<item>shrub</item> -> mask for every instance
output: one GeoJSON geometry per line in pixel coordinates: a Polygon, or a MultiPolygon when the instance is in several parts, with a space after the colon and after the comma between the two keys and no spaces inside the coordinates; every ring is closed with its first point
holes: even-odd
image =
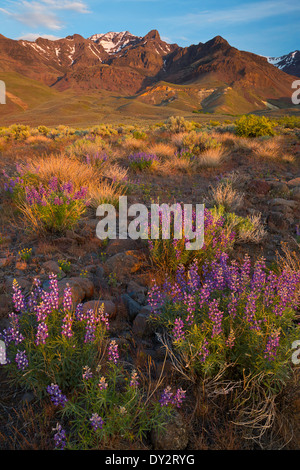
{"type": "Polygon", "coordinates": [[[87,198],[87,189],[82,187],[77,191],[74,190],[74,185],[70,182],[59,184],[57,178],[53,177],[45,187],[41,182],[37,187],[34,185],[24,187],[24,181],[19,179],[14,186],[12,194],[17,203],[17,205],[26,220],[29,230],[43,231],[62,232],[67,229],[73,228],[85,211],[88,203],[87,198]]]}
{"type": "Polygon", "coordinates": [[[186,132],[192,130],[194,126],[192,125],[194,124],[184,119],[184,117],[178,116],[170,116],[172,117],[168,118],[164,125],[164,128],[169,131],[172,132],[178,133],[182,132],[186,132]]]}
{"type": "Polygon", "coordinates": [[[158,388],[144,387],[137,372],[122,366],[116,341],[108,339],[109,322],[102,303],[98,311],[90,310],[83,314],[82,303],[73,309],[71,291],[67,286],[60,305],[57,277],[51,274],[49,292],[42,289],[39,281],[35,280],[29,299],[24,298],[16,280],[13,284],[13,297],[15,313],[10,314],[10,326],[1,334],[7,347],[8,371],[15,383],[33,391],[42,399],[49,397],[59,416],[67,425],[68,435],[59,422],[55,429],[54,439],[55,447],[59,449],[90,449],[109,446],[112,439],[117,438],[135,442],[144,438],[146,434],[153,429],[161,431],[176,408],[180,408],[186,392],[180,388],[174,393],[167,387],[158,401],[156,397],[158,388]]]}
{"type": "Polygon", "coordinates": [[[300,128],[300,117],[298,116],[290,115],[292,116],[285,116],[281,118],[277,119],[278,124],[283,127],[291,129],[300,128]]]}
{"type": "Polygon", "coordinates": [[[227,367],[226,378],[234,381],[252,378],[262,374],[261,384],[271,390],[280,391],[292,370],[291,351],[293,341],[299,338],[300,328],[294,323],[295,309],[298,305],[297,289],[300,281],[300,272],[285,270],[278,274],[267,270],[263,259],[257,261],[252,275],[250,259],[246,255],[242,263],[228,262],[228,255],[222,254],[219,259],[205,264],[202,278],[198,273],[198,267],[195,262],[186,275],[183,267],[179,267],[174,282],[167,280],[161,288],[154,284],[149,294],[153,321],[166,328],[170,335],[175,353],[179,356],[186,372],[192,376],[209,377],[215,376],[227,367]]]}
{"type": "Polygon", "coordinates": [[[274,130],[276,123],[268,119],[268,118],[264,116],[246,115],[242,116],[242,117],[235,121],[236,127],[236,134],[242,137],[254,137],[267,136],[271,136],[275,135],[274,130]]]}
{"type": "Polygon", "coordinates": [[[30,135],[30,127],[25,125],[16,125],[18,124],[10,126],[9,131],[10,132],[13,139],[18,140],[26,140],[30,135]]]}
{"type": "Polygon", "coordinates": [[[152,168],[158,161],[158,160],[157,156],[153,154],[149,154],[142,152],[138,153],[132,154],[129,157],[129,164],[130,168],[134,170],[138,170],[142,171],[143,170],[152,168]]]}
{"type": "MultiPolygon", "coordinates": [[[[174,238],[174,221],[171,228],[170,239],[163,239],[161,226],[162,216],[160,219],[160,237],[157,239],[149,239],[148,244],[149,248],[150,258],[153,264],[160,269],[173,275],[180,264],[187,267],[196,259],[201,267],[206,260],[218,259],[222,252],[229,251],[232,247],[234,242],[235,234],[225,223],[225,217],[215,211],[204,209],[204,246],[199,250],[186,250],[186,240],[183,233],[183,238],[178,240],[174,238]]],[[[193,229],[195,229],[195,213],[193,219],[194,226],[193,229]]]]}
{"type": "Polygon", "coordinates": [[[212,187],[211,192],[211,196],[212,202],[218,206],[223,206],[226,211],[239,209],[243,203],[244,195],[238,191],[233,187],[232,182],[226,180],[224,181],[220,181],[216,186],[212,187]]]}

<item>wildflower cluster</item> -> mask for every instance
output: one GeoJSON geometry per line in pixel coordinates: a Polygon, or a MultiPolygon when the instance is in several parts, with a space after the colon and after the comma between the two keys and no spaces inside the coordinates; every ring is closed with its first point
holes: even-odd
{"type": "Polygon", "coordinates": [[[38,181],[38,175],[22,177],[20,176],[10,178],[6,174],[7,178],[4,189],[11,194],[14,199],[18,204],[19,208],[25,217],[30,223],[31,228],[48,230],[53,231],[62,231],[73,227],[85,211],[88,204],[87,188],[83,187],[76,189],[71,181],[63,182],[59,182],[57,177],[53,176],[46,185],[38,181]]]}
{"type": "Polygon", "coordinates": [[[131,168],[135,170],[142,170],[151,168],[155,163],[156,162],[158,162],[158,157],[154,154],[148,154],[143,152],[139,152],[139,153],[132,154],[128,157],[130,169],[131,168]]]}
{"type": "MultiPolygon", "coordinates": [[[[180,265],[189,266],[194,260],[198,261],[199,266],[206,261],[219,258],[223,252],[227,252],[232,249],[235,239],[235,234],[226,223],[226,218],[213,210],[204,208],[204,244],[200,250],[186,250],[186,244],[190,241],[183,235],[181,239],[176,239],[174,235],[179,232],[184,223],[184,212],[182,209],[182,220],[171,220],[171,227],[169,240],[163,238],[162,228],[165,223],[164,218],[168,215],[160,212],[159,228],[159,239],[151,239],[151,228],[149,223],[149,239],[148,244],[150,253],[150,257],[155,265],[170,273],[174,273],[180,265]],[[177,226],[178,222],[181,226],[177,226]]],[[[200,229],[199,225],[200,221],[197,219],[196,212],[192,211],[192,231],[200,229]]]]}
{"type": "Polygon", "coordinates": [[[21,259],[25,261],[27,261],[31,258],[32,254],[32,248],[25,248],[21,250],[18,253],[21,259]]]}
{"type": "Polygon", "coordinates": [[[177,270],[174,281],[167,278],[161,287],[154,283],[149,293],[148,299],[152,310],[152,320],[168,328],[176,350],[184,358],[191,370],[210,375],[217,372],[226,363],[236,363],[235,369],[249,373],[269,371],[274,380],[290,368],[288,358],[293,340],[299,337],[299,329],[293,320],[298,303],[298,291],[300,280],[300,273],[284,269],[280,274],[267,270],[264,259],[258,260],[253,268],[247,255],[242,262],[230,261],[224,252],[219,258],[209,263],[204,263],[200,273],[196,262],[186,271],[181,265],[177,270]]]}
{"type": "Polygon", "coordinates": [[[42,288],[39,280],[35,279],[32,289],[29,295],[26,299],[16,281],[13,284],[13,299],[16,312],[10,315],[10,324],[1,335],[6,345],[8,358],[15,367],[12,371],[23,386],[30,388],[42,394],[51,379],[59,386],[76,384],[82,375],[82,370],[84,366],[90,367],[92,361],[96,358],[109,328],[108,316],[104,311],[104,304],[96,311],[88,311],[84,314],[82,303],[73,312],[72,293],[70,286],[65,287],[62,303],[59,302],[59,292],[56,274],[50,274],[49,279],[49,287],[47,291],[42,288]],[[30,362],[30,374],[25,373],[30,362]]]}

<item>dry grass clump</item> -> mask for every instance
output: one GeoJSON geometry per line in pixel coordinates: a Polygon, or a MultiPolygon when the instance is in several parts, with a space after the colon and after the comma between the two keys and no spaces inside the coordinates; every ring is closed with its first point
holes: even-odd
{"type": "Polygon", "coordinates": [[[226,180],[217,184],[216,186],[212,187],[210,195],[213,203],[218,206],[223,206],[226,211],[233,211],[239,209],[243,204],[244,198],[244,194],[240,192],[234,188],[232,182],[228,180],[226,180]]]}
{"type": "Polygon", "coordinates": [[[255,152],[259,150],[260,144],[256,139],[252,139],[244,137],[238,137],[237,135],[235,140],[234,138],[234,150],[238,151],[255,152]]]}
{"type": "Polygon", "coordinates": [[[51,142],[51,140],[45,136],[43,135],[32,135],[28,137],[25,142],[28,144],[47,144],[51,142]]]}
{"type": "Polygon", "coordinates": [[[154,154],[161,158],[168,157],[172,157],[175,155],[177,148],[173,145],[159,142],[154,144],[147,149],[150,154],[154,154]]]}
{"type": "Polygon", "coordinates": [[[99,205],[104,204],[111,204],[117,206],[120,195],[121,197],[125,192],[125,188],[123,188],[113,182],[109,182],[104,180],[100,184],[98,181],[98,185],[94,184],[93,186],[89,187],[90,207],[96,209],[99,205]]]}
{"type": "Polygon", "coordinates": [[[122,182],[127,180],[128,176],[128,169],[120,166],[118,163],[111,163],[110,161],[106,161],[101,170],[101,174],[106,177],[111,178],[113,181],[118,182],[122,182]]]}
{"type": "Polygon", "coordinates": [[[100,176],[101,176],[99,171],[93,167],[85,164],[75,157],[67,157],[63,154],[55,155],[53,154],[48,157],[42,157],[39,159],[32,160],[29,165],[29,170],[38,174],[39,179],[43,184],[47,184],[52,177],[56,177],[60,183],[68,181],[72,181],[75,189],[79,190],[81,186],[88,187],[93,184],[94,180],[98,181],[100,176]]]}
{"type": "Polygon", "coordinates": [[[131,136],[126,136],[126,137],[122,143],[122,147],[127,151],[143,151],[147,149],[147,142],[144,141],[146,140],[138,139],[137,139],[131,136]]]}
{"type": "Polygon", "coordinates": [[[238,241],[244,243],[260,243],[266,236],[266,231],[262,223],[261,214],[253,214],[247,217],[249,224],[241,226],[238,233],[238,241]]]}
{"type": "Polygon", "coordinates": [[[258,142],[258,146],[257,147],[254,151],[256,156],[260,157],[261,158],[275,160],[280,158],[282,154],[282,140],[279,138],[271,138],[273,139],[269,139],[258,142]]]}
{"type": "Polygon", "coordinates": [[[122,168],[115,164],[111,164],[107,165],[104,171],[91,165],[88,165],[75,158],[66,157],[62,155],[52,155],[32,161],[29,166],[29,170],[36,172],[41,183],[47,185],[49,181],[52,177],[56,177],[60,183],[70,181],[74,184],[74,189],[78,190],[82,187],[88,188],[88,198],[92,207],[96,207],[103,202],[115,203],[119,195],[123,194],[124,190],[120,188],[118,182],[127,178],[127,170],[122,168]],[[102,176],[106,176],[112,179],[111,183],[103,180],[102,176]]]}
{"type": "Polygon", "coordinates": [[[79,158],[88,156],[92,158],[94,156],[98,154],[106,147],[106,143],[99,137],[97,137],[93,140],[84,139],[79,139],[65,149],[67,155],[71,157],[75,156],[79,158]]]}
{"type": "Polygon", "coordinates": [[[183,141],[184,137],[189,133],[186,132],[180,132],[182,133],[172,134],[170,138],[170,142],[171,144],[176,146],[178,149],[182,147],[183,145],[183,141]]]}
{"type": "Polygon", "coordinates": [[[198,169],[202,167],[216,167],[222,164],[227,157],[226,153],[222,147],[218,147],[216,148],[210,148],[206,150],[199,155],[197,155],[194,161],[194,165],[196,169],[198,169]]]}
{"type": "Polygon", "coordinates": [[[159,164],[159,166],[158,170],[160,170],[162,174],[179,173],[183,173],[188,174],[193,172],[193,165],[190,159],[180,157],[176,155],[175,156],[164,161],[159,164]]]}

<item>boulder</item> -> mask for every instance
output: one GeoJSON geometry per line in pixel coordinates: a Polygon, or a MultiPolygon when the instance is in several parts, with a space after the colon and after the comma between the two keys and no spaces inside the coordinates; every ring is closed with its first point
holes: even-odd
{"type": "Polygon", "coordinates": [[[118,253],[111,257],[106,260],[104,264],[104,270],[106,275],[111,273],[115,273],[117,280],[124,283],[129,281],[130,275],[138,271],[142,266],[145,258],[143,254],[138,250],[129,250],[129,251],[118,253]]]}
{"type": "Polygon", "coordinates": [[[155,450],[183,450],[187,448],[188,442],[188,430],[186,425],[185,425],[181,416],[178,412],[175,412],[173,416],[169,418],[168,423],[164,431],[157,432],[156,430],[151,432],[151,440],[155,450]]]}

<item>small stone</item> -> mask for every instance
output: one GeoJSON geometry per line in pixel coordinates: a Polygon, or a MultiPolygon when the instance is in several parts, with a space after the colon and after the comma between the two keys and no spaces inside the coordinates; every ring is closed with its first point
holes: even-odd
{"type": "Polygon", "coordinates": [[[26,262],[27,261],[20,260],[22,261],[17,261],[15,266],[17,270],[21,271],[25,271],[26,270],[28,266],[26,262]]]}
{"type": "Polygon", "coordinates": [[[0,258],[0,268],[5,268],[3,267],[9,266],[12,260],[12,258],[7,257],[5,258],[0,258]]]}
{"type": "Polygon", "coordinates": [[[118,281],[123,282],[128,282],[130,275],[138,271],[142,267],[145,257],[140,251],[136,250],[131,250],[123,253],[119,253],[106,260],[104,264],[104,270],[107,275],[111,273],[115,273],[118,281]]]}
{"type": "Polygon", "coordinates": [[[188,442],[188,430],[186,425],[185,425],[181,416],[178,412],[175,412],[173,416],[169,420],[165,430],[160,431],[160,432],[152,430],[151,435],[151,439],[155,450],[183,450],[187,448],[188,442]]]}
{"type": "Polygon", "coordinates": [[[44,262],[42,266],[46,272],[56,274],[58,274],[61,270],[57,262],[52,260],[44,262]]]}
{"type": "Polygon", "coordinates": [[[126,240],[120,239],[116,239],[114,240],[110,240],[108,244],[106,249],[106,253],[109,255],[113,255],[131,250],[135,250],[138,246],[138,242],[134,240],[130,239],[124,239],[126,240]]]}
{"type": "Polygon", "coordinates": [[[296,201],[292,200],[290,200],[282,198],[275,198],[271,201],[271,205],[274,206],[278,205],[279,206],[283,206],[288,207],[292,209],[294,209],[298,207],[298,203],[296,201]]]}
{"type": "Polygon", "coordinates": [[[255,193],[256,194],[265,195],[270,191],[271,187],[271,186],[267,181],[263,180],[253,180],[249,186],[249,189],[250,191],[255,193]]]}
{"type": "Polygon", "coordinates": [[[291,180],[287,182],[287,185],[291,188],[300,186],[300,177],[296,177],[298,178],[291,179],[291,180]]]}
{"type": "Polygon", "coordinates": [[[292,192],[291,197],[296,201],[300,201],[300,187],[297,187],[293,188],[291,192],[292,192]]]}
{"type": "Polygon", "coordinates": [[[141,310],[141,305],[134,300],[127,294],[123,294],[121,297],[127,309],[130,321],[133,321],[141,310]]]}
{"type": "Polygon", "coordinates": [[[84,302],[83,308],[83,312],[85,313],[89,310],[97,311],[104,303],[104,313],[108,314],[110,318],[114,317],[116,313],[116,306],[114,302],[110,300],[104,300],[100,299],[102,300],[92,300],[85,303],[84,302]]]}
{"type": "Polygon", "coordinates": [[[138,337],[148,337],[153,335],[154,331],[153,327],[152,326],[149,321],[150,313],[150,307],[148,306],[144,306],[146,307],[143,307],[135,318],[133,322],[133,334],[138,337]]]}
{"type": "Polygon", "coordinates": [[[276,232],[279,230],[280,231],[285,231],[289,228],[289,224],[285,217],[282,213],[278,212],[272,212],[268,215],[267,219],[267,223],[269,227],[270,228],[276,232]]]}

